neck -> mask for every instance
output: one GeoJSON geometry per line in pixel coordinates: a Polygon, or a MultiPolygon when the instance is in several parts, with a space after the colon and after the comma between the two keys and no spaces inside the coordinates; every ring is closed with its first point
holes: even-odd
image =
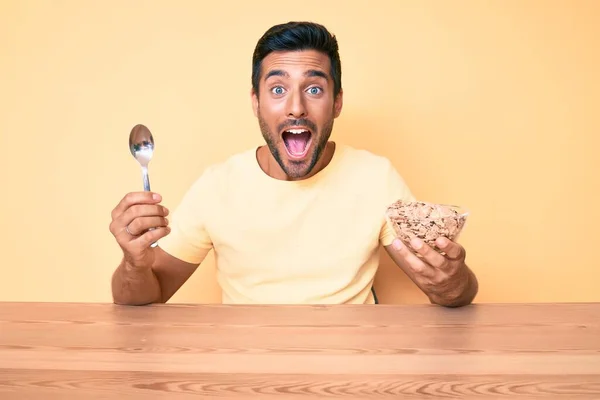
{"type": "Polygon", "coordinates": [[[329,141],[325,147],[325,150],[316,164],[309,174],[301,178],[290,178],[283,170],[279,164],[275,159],[267,146],[265,145],[259,147],[256,153],[257,160],[261,169],[269,176],[275,179],[290,181],[294,181],[307,179],[315,175],[324,169],[331,161],[335,152],[336,147],[335,142],[329,141]]]}

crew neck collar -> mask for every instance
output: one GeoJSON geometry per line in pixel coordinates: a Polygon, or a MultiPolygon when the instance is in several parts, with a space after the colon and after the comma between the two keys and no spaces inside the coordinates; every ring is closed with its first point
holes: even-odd
{"type": "Polygon", "coordinates": [[[269,181],[278,184],[282,185],[303,186],[308,185],[323,179],[334,171],[338,167],[343,156],[346,150],[346,146],[334,141],[333,143],[335,147],[333,156],[329,163],[320,171],[314,175],[306,179],[290,181],[288,180],[283,180],[274,178],[269,175],[261,168],[257,157],[257,153],[260,147],[260,146],[254,148],[249,152],[251,153],[253,169],[260,175],[261,175],[263,180],[269,181]]]}

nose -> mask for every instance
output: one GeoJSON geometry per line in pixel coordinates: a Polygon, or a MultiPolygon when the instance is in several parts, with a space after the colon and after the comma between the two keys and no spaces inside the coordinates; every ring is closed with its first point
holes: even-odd
{"type": "Polygon", "coordinates": [[[289,95],[287,100],[288,100],[286,105],[287,109],[287,113],[288,117],[299,118],[306,116],[306,107],[304,98],[299,91],[295,91],[289,95]]]}

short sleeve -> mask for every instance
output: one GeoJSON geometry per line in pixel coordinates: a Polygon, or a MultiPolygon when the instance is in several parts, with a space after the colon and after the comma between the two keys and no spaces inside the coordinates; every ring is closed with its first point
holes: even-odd
{"type": "Polygon", "coordinates": [[[211,186],[211,181],[210,172],[207,170],[195,181],[185,194],[180,203],[171,214],[168,218],[171,231],[168,235],[160,239],[158,244],[164,251],[173,256],[184,261],[195,264],[200,264],[212,248],[213,244],[206,227],[206,216],[210,213],[208,196],[215,191],[211,186]]]}
{"type": "MultiPolygon", "coordinates": [[[[386,207],[399,200],[410,201],[416,201],[415,197],[412,193],[402,176],[398,172],[390,162],[388,166],[387,177],[383,191],[383,197],[385,200],[385,207],[386,207]]],[[[380,243],[384,246],[390,245],[396,237],[396,235],[393,229],[386,220],[385,215],[382,215],[382,222],[380,234],[380,243]]],[[[382,213],[385,214],[385,208],[382,213]]]]}

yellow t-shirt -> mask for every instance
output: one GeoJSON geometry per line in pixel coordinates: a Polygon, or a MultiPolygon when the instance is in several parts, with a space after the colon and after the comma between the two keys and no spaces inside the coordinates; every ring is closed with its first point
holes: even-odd
{"type": "Polygon", "coordinates": [[[384,216],[387,206],[398,199],[414,200],[412,193],[388,159],[350,146],[337,144],[335,153],[328,166],[309,179],[298,181],[285,181],[272,178],[264,173],[257,162],[255,149],[236,154],[225,161],[208,167],[186,194],[170,218],[171,233],[159,241],[159,246],[173,256],[191,263],[201,263],[211,249],[215,250],[218,280],[223,294],[222,303],[265,304],[310,304],[373,303],[374,299],[371,289],[378,266],[380,245],[389,245],[395,237],[384,216]]]}

